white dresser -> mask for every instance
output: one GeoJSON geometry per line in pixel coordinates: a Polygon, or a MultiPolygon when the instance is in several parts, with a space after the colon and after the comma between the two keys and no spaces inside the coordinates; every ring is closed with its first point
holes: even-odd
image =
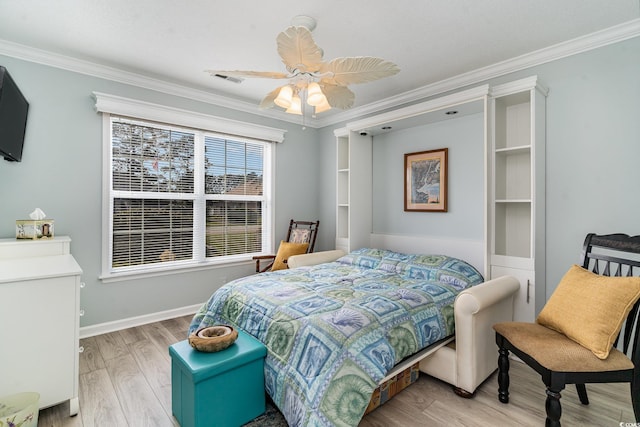
{"type": "Polygon", "coordinates": [[[81,268],[70,253],[71,238],[62,236],[53,239],[36,241],[9,239],[0,239],[0,396],[27,391],[40,392],[40,408],[48,407],[69,400],[71,416],[77,414],[79,409],[78,396],[79,362],[79,331],[81,268]]]}

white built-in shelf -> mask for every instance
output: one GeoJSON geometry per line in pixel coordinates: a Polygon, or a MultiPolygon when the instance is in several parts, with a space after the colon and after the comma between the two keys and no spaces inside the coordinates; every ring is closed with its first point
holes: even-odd
{"type": "Polygon", "coordinates": [[[531,146],[529,145],[525,145],[523,146],[500,148],[495,150],[496,154],[505,154],[503,155],[516,154],[527,153],[531,150],[531,146]]]}
{"type": "Polygon", "coordinates": [[[506,275],[515,276],[520,282],[520,290],[514,300],[514,320],[532,322],[539,307],[545,302],[544,257],[544,201],[545,197],[544,178],[545,126],[544,115],[546,90],[539,85],[535,76],[491,88],[490,95],[491,150],[490,199],[489,269],[491,278],[506,275]]]}

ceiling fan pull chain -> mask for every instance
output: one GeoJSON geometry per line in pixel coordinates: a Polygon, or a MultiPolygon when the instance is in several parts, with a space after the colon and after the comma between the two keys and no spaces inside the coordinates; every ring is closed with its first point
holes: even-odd
{"type": "Polygon", "coordinates": [[[306,130],[306,114],[305,114],[307,107],[306,103],[307,99],[307,90],[303,90],[301,96],[301,103],[302,123],[302,130],[306,130]]]}

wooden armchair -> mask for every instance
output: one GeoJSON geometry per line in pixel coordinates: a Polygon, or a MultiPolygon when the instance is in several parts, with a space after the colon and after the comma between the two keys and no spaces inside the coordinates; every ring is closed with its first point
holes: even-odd
{"type": "MultiPolygon", "coordinates": [[[[291,218],[286,238],[283,242],[301,244],[308,244],[305,253],[312,253],[314,249],[320,220],[314,222],[306,221],[296,221],[291,218]]],[[[256,263],[256,272],[259,273],[271,270],[278,255],[263,255],[261,256],[254,256],[253,259],[256,263]]],[[[282,248],[278,248],[280,253],[282,248]]],[[[282,261],[286,263],[286,258],[282,261]]]]}
{"type": "Polygon", "coordinates": [[[560,395],[566,384],[575,384],[580,402],[585,405],[589,404],[585,383],[630,382],[631,398],[636,421],[640,423],[640,339],[638,322],[640,287],[640,255],[640,236],[631,237],[624,234],[599,235],[588,234],[585,240],[581,257],[581,267],[575,266],[566,274],[540,313],[535,323],[505,322],[494,325],[499,352],[498,365],[498,398],[503,403],[509,403],[509,351],[514,354],[541,375],[546,388],[546,426],[560,427],[561,408],[560,395]],[[623,340],[619,347],[618,340],[621,336],[623,340]]]}

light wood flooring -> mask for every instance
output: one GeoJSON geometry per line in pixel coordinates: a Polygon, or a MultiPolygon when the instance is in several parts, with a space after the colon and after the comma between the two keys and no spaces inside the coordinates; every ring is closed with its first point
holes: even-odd
{"type": "MultiPolygon", "coordinates": [[[[80,354],[80,414],[69,418],[69,405],[65,403],[39,411],[39,427],[144,427],[179,426],[171,414],[171,393],[169,345],[185,339],[191,316],[185,316],[80,340],[85,352],[80,354]]],[[[541,380],[533,370],[518,362],[511,362],[510,404],[505,405],[498,402],[496,374],[492,375],[478,390],[474,399],[464,399],[455,395],[447,384],[422,374],[416,382],[391,400],[365,417],[361,422],[360,427],[420,426],[543,426],[545,393],[541,380]]],[[[564,426],[617,426],[622,422],[634,422],[628,384],[594,384],[587,386],[590,402],[588,406],[580,405],[574,386],[567,387],[562,396],[562,422],[564,426]]]]}

